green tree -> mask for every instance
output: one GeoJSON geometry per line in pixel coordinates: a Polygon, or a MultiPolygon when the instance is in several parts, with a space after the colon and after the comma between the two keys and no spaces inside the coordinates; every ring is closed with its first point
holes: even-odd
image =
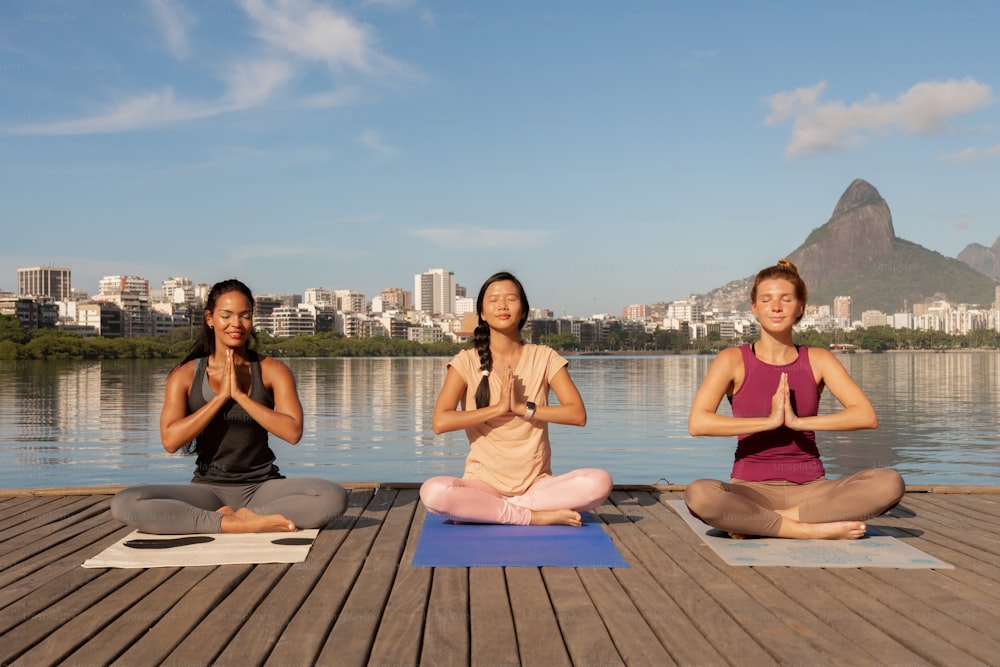
{"type": "Polygon", "coordinates": [[[27,342],[29,338],[28,334],[20,320],[16,316],[10,315],[0,315],[0,341],[8,341],[15,344],[23,344],[27,342]]]}

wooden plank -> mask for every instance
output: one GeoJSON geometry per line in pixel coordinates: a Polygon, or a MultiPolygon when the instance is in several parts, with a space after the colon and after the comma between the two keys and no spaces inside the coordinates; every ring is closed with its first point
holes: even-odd
{"type": "Polygon", "coordinates": [[[245,621],[252,617],[257,607],[290,567],[288,563],[269,563],[255,565],[235,589],[204,617],[203,622],[191,630],[183,642],[171,652],[164,664],[171,665],[213,664],[237,634],[245,621]]]}
{"type": "Polygon", "coordinates": [[[385,605],[389,597],[419,496],[417,490],[400,490],[380,527],[378,534],[349,595],[330,632],[318,660],[318,664],[364,664],[368,659],[385,605]]]}
{"type": "MultiPolygon", "coordinates": [[[[713,553],[706,559],[711,568],[700,567],[691,575],[716,599],[724,605],[734,620],[747,630],[778,663],[830,664],[833,654],[846,661],[864,662],[870,657],[835,633],[830,632],[829,627],[770,583],[752,568],[729,567],[713,553]]],[[[700,548],[704,546],[673,509],[666,507],[649,494],[631,493],[639,504],[650,508],[659,525],[666,528],[673,541],[694,539],[700,548]]],[[[648,534],[651,524],[644,522],[639,526],[648,534]]],[[[662,545],[671,538],[664,535],[662,545]]]]}
{"type": "Polygon", "coordinates": [[[668,651],[661,643],[623,587],[620,580],[616,578],[611,569],[597,568],[579,568],[577,573],[605,626],[618,653],[626,665],[660,665],[664,666],[676,664],[668,651]]]}
{"type": "Polygon", "coordinates": [[[763,567],[756,569],[760,575],[795,599],[822,623],[829,625],[831,631],[840,635],[844,644],[850,643],[871,657],[861,660],[855,664],[920,664],[924,659],[891,636],[883,632],[834,596],[813,584],[815,577],[814,570],[801,568],[763,567]]]}
{"type": "Polygon", "coordinates": [[[28,531],[32,531],[44,526],[52,521],[54,517],[58,515],[60,509],[81,502],[91,505],[98,501],[91,497],[52,497],[34,499],[28,498],[0,512],[0,543],[4,545],[14,537],[28,531]]]}
{"type": "MultiPolygon", "coordinates": [[[[925,635],[937,635],[945,645],[956,648],[952,664],[969,655],[985,663],[995,660],[1000,653],[1000,642],[992,637],[997,627],[996,617],[983,611],[978,614],[971,613],[953,593],[933,584],[940,579],[933,571],[908,572],[906,576],[895,576],[890,584],[880,580],[865,570],[838,570],[837,575],[882,604],[923,629],[925,635]],[[911,582],[919,578],[924,582],[922,597],[931,596],[934,600],[934,606],[929,609],[918,599],[905,592],[902,587],[907,579],[911,582]],[[984,632],[966,625],[973,615],[990,618],[981,621],[981,626],[988,629],[984,632]]],[[[920,586],[908,586],[914,589],[920,586]]]]}
{"type": "Polygon", "coordinates": [[[446,667],[468,665],[471,658],[470,625],[468,568],[433,567],[432,582],[422,648],[420,664],[446,667]]]}
{"type": "Polygon", "coordinates": [[[0,542],[0,551],[5,561],[14,562],[17,558],[36,553],[40,550],[39,543],[44,540],[47,544],[56,543],[81,532],[99,523],[106,523],[108,519],[106,501],[94,503],[87,498],[76,504],[75,511],[67,513],[61,507],[49,507],[58,504],[58,498],[51,503],[47,503],[45,507],[23,514],[21,519],[41,527],[40,531],[31,532],[12,536],[0,542]],[[39,533],[44,536],[40,540],[39,533]]]}
{"type": "Polygon", "coordinates": [[[63,600],[48,611],[37,615],[0,639],[6,652],[8,643],[30,648],[9,664],[30,666],[61,663],[73,650],[87,641],[142,597],[149,590],[158,586],[175,572],[171,569],[150,570],[119,570],[111,571],[63,600]]]}
{"type": "MultiPolygon", "coordinates": [[[[646,568],[657,568],[656,563],[647,563],[631,551],[626,544],[632,541],[627,535],[637,533],[631,520],[641,520],[642,516],[630,516],[627,503],[618,506],[612,503],[607,503],[600,508],[599,516],[611,532],[620,551],[631,567],[612,570],[644,620],[670,654],[675,664],[722,664],[726,661],[703,636],[673,599],[659,584],[646,568]]],[[[628,502],[635,502],[629,497],[628,502]]]]}
{"type": "Polygon", "coordinates": [[[386,607],[372,648],[369,665],[416,665],[419,661],[433,569],[429,567],[413,567],[412,560],[426,511],[422,504],[418,504],[410,526],[406,544],[386,607]]]}
{"type": "Polygon", "coordinates": [[[9,631],[21,623],[49,609],[59,601],[103,574],[105,570],[81,568],[78,563],[74,563],[59,576],[39,582],[27,581],[23,586],[25,590],[20,597],[0,610],[0,635],[9,631]]]}
{"type": "Polygon", "coordinates": [[[292,564],[287,571],[254,612],[244,623],[233,639],[217,658],[219,664],[263,664],[279,639],[280,633],[273,632],[275,628],[284,628],[294,616],[302,602],[309,594],[350,532],[365,505],[371,499],[372,491],[351,493],[345,514],[329,524],[318,535],[305,561],[292,564]]]}
{"type": "Polygon", "coordinates": [[[519,661],[518,642],[508,595],[507,584],[503,568],[499,567],[477,567],[469,569],[469,602],[471,646],[470,650],[472,665],[517,665],[519,661]]]}
{"type": "Polygon", "coordinates": [[[279,639],[265,664],[281,665],[314,663],[365,561],[382,523],[398,492],[391,490],[379,490],[371,499],[326,569],[303,602],[279,639]]]}
{"type": "Polygon", "coordinates": [[[505,571],[508,592],[517,635],[521,664],[530,665],[562,666],[571,664],[570,655],[561,636],[560,628],[555,611],[552,606],[539,568],[531,567],[507,567],[505,571]]]}
{"type": "Polygon", "coordinates": [[[613,502],[620,507],[626,504],[635,530],[619,532],[625,545],[652,575],[666,595],[670,596],[696,628],[698,633],[711,643],[715,651],[731,664],[772,664],[775,660],[758,642],[751,632],[735,621],[726,603],[725,591],[716,590],[717,598],[705,588],[703,582],[707,581],[710,588],[719,589],[719,583],[711,581],[718,571],[706,559],[716,558],[688,528],[689,535],[676,535],[663,524],[671,520],[681,521],[671,509],[660,504],[649,494],[631,496],[615,491],[611,496],[613,502]]]}
{"type": "Polygon", "coordinates": [[[147,633],[149,629],[165,616],[174,605],[209,574],[212,568],[204,567],[179,567],[170,578],[140,599],[85,644],[67,657],[65,663],[75,665],[108,665],[126,651],[147,633]]]}
{"type": "Polygon", "coordinates": [[[196,586],[188,590],[179,601],[150,628],[147,633],[111,664],[122,666],[162,664],[175,648],[190,641],[191,633],[201,625],[210,612],[225,600],[255,566],[249,565],[229,565],[203,568],[209,572],[196,586]]]}
{"type": "Polygon", "coordinates": [[[576,664],[588,662],[604,665],[624,664],[601,618],[580,579],[578,572],[572,568],[542,567],[542,575],[566,645],[572,661],[576,664]]]}
{"type": "Polygon", "coordinates": [[[11,565],[3,572],[13,577],[0,576],[0,608],[4,608],[26,595],[44,586],[49,582],[71,573],[83,577],[81,565],[91,555],[96,554],[128,533],[130,529],[116,528],[114,522],[98,522],[91,529],[65,542],[56,544],[43,552],[34,554],[26,560],[11,565]]]}

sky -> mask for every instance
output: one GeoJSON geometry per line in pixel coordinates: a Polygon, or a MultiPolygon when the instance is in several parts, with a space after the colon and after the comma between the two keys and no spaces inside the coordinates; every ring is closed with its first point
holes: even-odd
{"type": "Polygon", "coordinates": [[[412,290],[414,274],[445,267],[474,296],[484,279],[497,270],[512,270],[523,281],[532,306],[579,318],[702,293],[746,276],[792,252],[829,218],[840,196],[856,177],[869,181],[888,202],[897,236],[954,258],[971,242],[989,246],[1000,236],[1000,50],[995,46],[1000,4],[989,2],[881,2],[797,3],[593,1],[476,2],[272,0],[4,0],[0,10],[0,290],[15,291],[18,267],[70,267],[73,286],[94,294],[103,275],[139,275],[156,288],[168,277],[184,276],[202,284],[237,276],[258,293],[303,293],[307,288],[353,289],[371,298],[390,286],[412,290]]]}

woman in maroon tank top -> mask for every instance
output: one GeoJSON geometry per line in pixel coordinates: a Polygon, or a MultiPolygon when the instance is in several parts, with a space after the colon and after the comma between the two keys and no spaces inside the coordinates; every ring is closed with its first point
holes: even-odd
{"type": "Polygon", "coordinates": [[[798,347],[792,341],[792,328],[803,317],[808,291],[794,264],[785,259],[757,274],[751,293],[751,309],[760,326],[760,338],[752,345],[723,350],[713,362],[694,399],[689,416],[689,433],[696,436],[738,436],[739,441],[730,482],[702,478],[688,485],[684,497],[691,512],[706,523],[729,533],[732,537],[771,536],[804,539],[856,539],[865,535],[867,520],[893,507],[901,498],[905,488],[899,473],[885,468],[863,470],[848,477],[835,480],[826,479],[815,443],[815,431],[846,431],[876,428],[878,419],[869,400],[840,363],[827,349],[798,347]],[[819,395],[827,387],[842,406],[838,412],[818,416],[819,395]],[[723,397],[730,399],[733,417],[717,413],[723,397]]]}

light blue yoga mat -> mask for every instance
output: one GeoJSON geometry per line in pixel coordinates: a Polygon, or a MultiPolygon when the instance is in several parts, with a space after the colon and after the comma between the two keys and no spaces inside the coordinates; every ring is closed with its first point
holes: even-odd
{"type": "Polygon", "coordinates": [[[727,564],[733,566],[767,566],[837,568],[875,567],[905,569],[955,569],[952,565],[927,554],[893,537],[880,534],[877,528],[870,526],[867,536],[858,540],[801,540],[763,537],[733,540],[723,531],[710,527],[691,515],[683,500],[668,500],[667,502],[704,543],[727,564]]]}
{"type": "Polygon", "coordinates": [[[488,524],[455,524],[429,512],[425,518],[412,562],[414,566],[438,567],[514,566],[533,567],[544,566],[624,568],[629,565],[598,521],[588,514],[583,514],[584,523],[581,527],[563,526],[519,526],[488,524]]]}

